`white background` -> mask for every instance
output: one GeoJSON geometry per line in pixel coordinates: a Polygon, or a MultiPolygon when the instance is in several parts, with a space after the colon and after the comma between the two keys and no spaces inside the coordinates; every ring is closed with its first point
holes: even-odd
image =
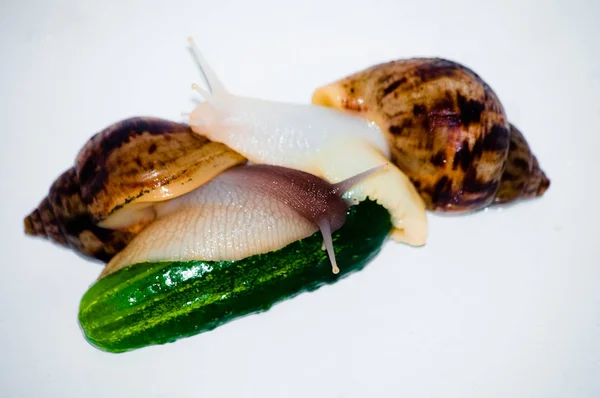
{"type": "Polygon", "coordinates": [[[3,177],[0,212],[0,397],[573,397],[600,397],[600,284],[598,185],[600,130],[600,2],[593,0],[545,1],[397,1],[299,0],[293,3],[274,0],[230,1],[2,1],[0,7],[0,164],[3,177]],[[238,94],[307,103],[315,87],[382,61],[419,56],[437,56],[456,60],[476,70],[498,93],[511,120],[523,131],[553,183],[544,198],[462,217],[430,216],[429,245],[417,250],[388,242],[380,256],[363,271],[335,285],[283,302],[265,314],[243,318],[210,332],[171,344],[117,355],[97,351],[83,339],[76,318],[80,298],[100,271],[100,266],[46,241],[24,237],[22,219],[43,198],[54,178],[71,165],[77,152],[91,135],[110,124],[129,116],[148,115],[177,120],[193,106],[190,82],[201,80],[186,46],[186,36],[193,35],[230,90],[238,94]]]}

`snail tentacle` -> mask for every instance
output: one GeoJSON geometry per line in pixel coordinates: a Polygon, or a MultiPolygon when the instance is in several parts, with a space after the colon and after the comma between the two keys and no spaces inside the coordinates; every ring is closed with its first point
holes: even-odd
{"type": "Polygon", "coordinates": [[[197,63],[202,74],[209,88],[209,90],[213,97],[219,99],[223,96],[228,95],[228,92],[216,73],[210,66],[202,54],[192,37],[188,37],[188,42],[192,51],[194,58],[197,63]]]}

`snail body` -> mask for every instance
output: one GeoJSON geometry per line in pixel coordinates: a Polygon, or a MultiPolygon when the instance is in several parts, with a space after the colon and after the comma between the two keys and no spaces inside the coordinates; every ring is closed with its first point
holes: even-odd
{"type": "Polygon", "coordinates": [[[278,250],[296,241],[307,237],[320,230],[331,262],[333,272],[337,274],[339,270],[336,261],[331,235],[344,225],[349,205],[341,196],[354,185],[383,169],[379,167],[365,171],[349,179],[336,184],[331,184],[317,176],[294,169],[268,165],[247,165],[229,169],[193,191],[176,199],[155,205],[157,218],[145,229],[120,253],[112,259],[103,272],[102,277],[131,264],[162,261],[233,261],[278,250]]]}
{"type": "Polygon", "coordinates": [[[360,116],[375,123],[386,133],[392,160],[411,180],[424,200],[429,210],[449,212],[463,212],[481,208],[497,202],[542,195],[549,186],[549,182],[521,134],[509,123],[502,104],[490,86],[471,70],[457,63],[442,59],[417,58],[389,62],[374,66],[314,90],[312,104],[334,108],[348,114],[360,116]],[[508,169],[512,174],[506,175],[508,169]]]}
{"type": "MultiPolygon", "coordinates": [[[[194,84],[194,88],[203,96],[205,101],[199,104],[190,115],[189,122],[192,129],[213,141],[222,143],[238,152],[251,162],[292,168],[316,175],[332,183],[340,182],[359,172],[388,163],[390,154],[386,136],[376,124],[362,118],[322,107],[305,104],[285,103],[238,96],[227,91],[219,79],[190,39],[194,53],[209,89],[204,89],[194,84]]],[[[347,198],[358,201],[368,198],[376,201],[390,211],[394,228],[392,236],[395,240],[418,246],[425,244],[427,233],[427,224],[424,204],[411,182],[397,167],[391,165],[377,175],[363,181],[347,193],[347,198]]]]}

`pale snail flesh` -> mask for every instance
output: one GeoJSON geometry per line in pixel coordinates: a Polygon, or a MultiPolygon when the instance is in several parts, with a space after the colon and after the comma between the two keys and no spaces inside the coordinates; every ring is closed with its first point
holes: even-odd
{"type": "Polygon", "coordinates": [[[330,184],[326,181],[313,175],[294,169],[268,165],[250,165],[231,168],[188,194],[155,205],[156,219],[142,231],[119,253],[107,264],[100,278],[130,265],[150,262],[203,260],[208,261],[233,261],[278,250],[296,241],[310,236],[320,230],[330,259],[333,273],[339,273],[331,235],[344,225],[349,205],[341,196],[354,185],[382,171],[385,167],[377,167],[363,172],[337,184],[330,184]]]}
{"type": "MultiPolygon", "coordinates": [[[[228,92],[190,38],[193,52],[208,85],[208,91],[194,84],[194,88],[203,96],[205,101],[199,104],[190,115],[189,123],[193,130],[215,142],[221,142],[246,157],[250,162],[274,165],[297,169],[323,178],[332,183],[340,182],[362,171],[388,163],[390,153],[385,134],[376,124],[364,119],[327,108],[304,104],[285,103],[238,96],[228,92]]],[[[418,246],[425,244],[427,236],[427,222],[424,203],[412,183],[397,167],[390,165],[386,170],[360,183],[346,194],[346,199],[358,201],[370,198],[383,206],[391,213],[394,229],[391,236],[395,240],[418,246]]]]}
{"type": "Polygon", "coordinates": [[[462,65],[443,59],[422,59],[418,58],[388,62],[370,67],[314,90],[312,104],[330,107],[346,113],[359,116],[375,123],[386,133],[391,152],[391,159],[412,181],[430,210],[449,212],[463,212],[483,208],[493,203],[503,203],[521,198],[531,198],[543,195],[550,183],[521,133],[509,123],[503,107],[494,91],[475,73],[462,65]]]}

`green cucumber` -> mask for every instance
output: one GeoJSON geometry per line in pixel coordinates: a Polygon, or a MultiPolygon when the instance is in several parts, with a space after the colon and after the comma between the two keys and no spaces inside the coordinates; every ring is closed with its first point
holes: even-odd
{"type": "Polygon", "coordinates": [[[111,352],[123,352],[151,345],[167,343],[213,329],[241,316],[268,310],[275,303],[306,291],[312,291],[325,284],[334,283],[344,276],[361,269],[378,253],[392,227],[389,212],[374,202],[368,200],[350,208],[346,224],[334,234],[334,244],[340,274],[333,274],[326,251],[322,250],[322,236],[318,233],[293,243],[277,251],[256,255],[237,261],[201,261],[142,263],[124,268],[99,280],[84,294],[80,305],[79,322],[88,341],[100,349],[111,352]]]}

